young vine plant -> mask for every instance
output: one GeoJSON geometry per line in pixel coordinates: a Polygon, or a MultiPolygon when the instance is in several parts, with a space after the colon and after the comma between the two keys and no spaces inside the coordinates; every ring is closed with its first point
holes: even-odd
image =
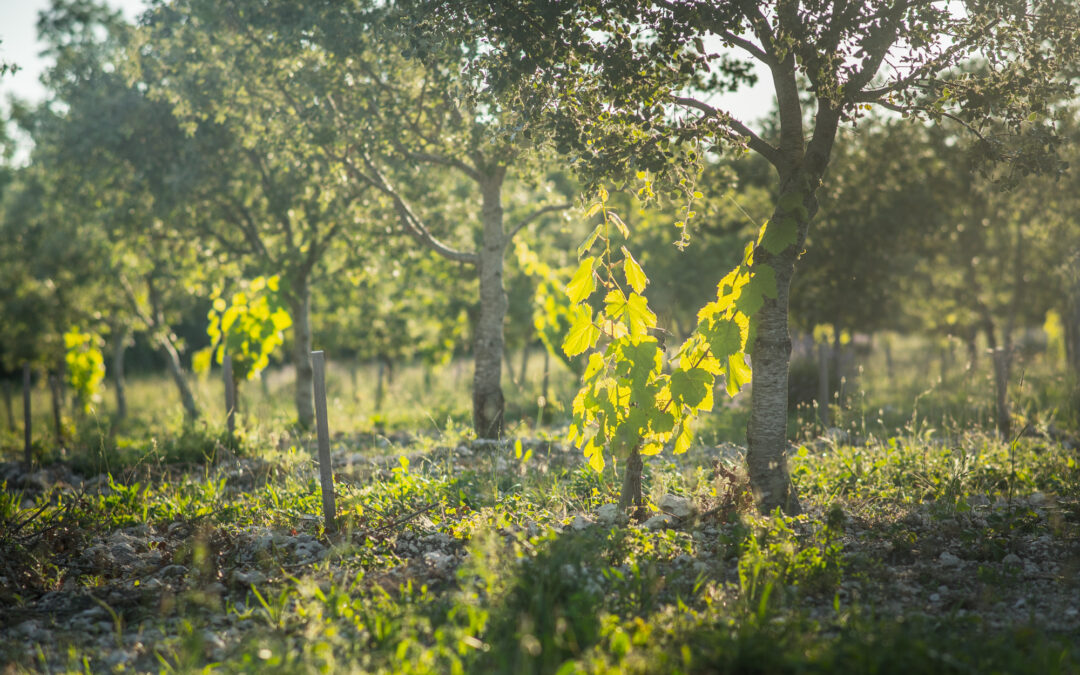
{"type": "Polygon", "coordinates": [[[104,344],[103,338],[98,334],[73,327],[64,333],[65,359],[68,381],[75,392],[83,413],[90,413],[93,403],[100,398],[100,388],[105,376],[104,357],[101,350],[104,344]]]}
{"type": "Polygon", "coordinates": [[[232,357],[234,377],[252,379],[269,365],[269,360],[275,349],[283,343],[284,331],[293,324],[283,294],[282,282],[277,275],[269,277],[258,277],[242,285],[242,289],[232,295],[228,303],[222,295],[221,289],[215,289],[211,295],[212,307],[208,314],[209,324],[206,332],[211,339],[211,346],[193,355],[193,369],[197,372],[208,372],[212,358],[220,365],[226,353],[232,357]]]}
{"type": "Polygon", "coordinates": [[[600,214],[602,220],[578,248],[579,265],[565,291],[570,303],[571,324],[562,345],[569,357],[589,352],[579,391],[573,402],[569,441],[582,450],[593,470],[603,471],[607,456],[629,460],[628,469],[638,466],[637,480],[624,481],[622,505],[640,504],[640,455],[655,455],[670,444],[675,454],[685,453],[692,443],[692,422],[700,413],[712,410],[719,378],[724,377],[727,395],[735,396],[750,379],[751,371],[745,356],[753,338],[752,317],[768,298],[776,298],[776,282],[773,268],[753,261],[756,245],[771,249],[791,244],[775,231],[786,228],[763,226],[757,240],[746,245],[742,262],[719,281],[716,298],[700,310],[695,329],[663,367],[667,356],[656,335],[657,319],[644,294],[650,280],[625,243],[631,238],[628,226],[608,205],[608,191],[600,190],[599,199],[586,210],[587,219],[600,214]]]}

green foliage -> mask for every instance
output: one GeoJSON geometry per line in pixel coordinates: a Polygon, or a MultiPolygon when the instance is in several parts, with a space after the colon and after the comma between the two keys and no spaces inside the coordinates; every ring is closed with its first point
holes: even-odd
{"type": "Polygon", "coordinates": [[[542,260],[522,239],[516,239],[515,244],[515,252],[518,263],[526,274],[536,280],[536,287],[533,297],[533,323],[537,336],[549,353],[561,359],[572,369],[580,375],[584,365],[582,359],[570,356],[561,347],[566,342],[573,323],[575,303],[564,289],[568,288],[563,279],[564,275],[542,260]]]}
{"type": "Polygon", "coordinates": [[[275,275],[270,277],[258,277],[242,285],[242,289],[233,294],[228,304],[222,296],[220,289],[215,289],[211,296],[213,304],[208,316],[210,323],[207,330],[213,345],[193,355],[193,364],[197,373],[209,370],[211,357],[220,365],[226,353],[232,358],[234,373],[237,378],[254,379],[269,363],[270,357],[284,339],[283,331],[292,325],[284,296],[285,290],[279,277],[275,275]]]}
{"type": "Polygon", "coordinates": [[[94,403],[100,399],[100,388],[105,375],[104,358],[101,349],[104,345],[102,336],[89,332],[83,332],[76,328],[72,328],[64,334],[65,356],[68,380],[85,412],[89,413],[94,403]]]}
{"type": "MultiPolygon", "coordinates": [[[[754,263],[755,244],[747,244],[742,262],[718,283],[716,298],[699,311],[697,327],[665,369],[666,353],[653,333],[658,321],[643,293],[649,281],[639,263],[624,244],[616,250],[612,242],[616,232],[625,240],[631,235],[624,221],[608,207],[608,192],[601,190],[599,200],[590,206],[585,216],[601,214],[603,219],[578,250],[581,256],[600,244],[599,256],[584,256],[566,289],[572,322],[562,344],[568,357],[584,353],[606,339],[605,349],[589,354],[580,391],[575,398],[569,440],[582,449],[595,471],[605,467],[604,451],[623,458],[634,449],[646,455],[658,454],[671,441],[676,455],[687,451],[692,440],[691,421],[701,412],[712,410],[717,379],[724,375],[728,396],[735,396],[752,375],[745,354],[752,337],[752,316],[768,298],[776,297],[775,274],[770,266],[754,263]],[[603,292],[603,310],[594,312],[590,300],[599,290],[603,292]]],[[[761,227],[758,246],[776,246],[788,239],[783,223],[761,227]]],[[[790,210],[803,208],[799,201],[790,210]]]]}

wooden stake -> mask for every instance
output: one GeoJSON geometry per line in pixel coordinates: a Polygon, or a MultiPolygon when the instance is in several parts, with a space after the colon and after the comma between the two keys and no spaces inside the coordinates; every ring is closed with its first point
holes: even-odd
{"type": "Polygon", "coordinates": [[[233,439],[235,435],[235,421],[236,395],[232,364],[230,355],[225,354],[223,360],[223,373],[225,393],[225,401],[227,413],[227,429],[229,440],[233,439]]]}
{"type": "Polygon", "coordinates": [[[23,364],[23,401],[24,423],[24,441],[25,461],[27,469],[31,468],[32,462],[32,438],[31,415],[31,367],[28,362],[23,364]]]}
{"type": "Polygon", "coordinates": [[[311,355],[313,371],[314,398],[318,440],[318,455],[325,526],[327,533],[335,530],[335,515],[336,511],[334,487],[330,451],[330,443],[328,427],[325,376],[325,357],[323,351],[313,351],[311,355]]]}

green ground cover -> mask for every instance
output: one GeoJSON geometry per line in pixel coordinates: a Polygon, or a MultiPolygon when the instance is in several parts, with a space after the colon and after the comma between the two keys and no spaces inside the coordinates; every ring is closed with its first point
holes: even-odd
{"type": "MultiPolygon", "coordinates": [[[[660,455],[645,464],[649,517],[632,523],[614,508],[620,484],[614,466],[597,475],[563,442],[559,405],[548,405],[548,423],[536,426],[537,369],[520,388],[508,380],[513,437],[504,443],[478,442],[465,430],[469,402],[452,388],[468,368],[404,369],[389,388],[384,411],[370,410],[368,372],[336,367],[330,407],[340,529],[324,532],[312,438],[290,427],[287,374],[247,386],[246,418],[240,442],[225,442],[213,412],[218,393],[212,380],[198,385],[208,423],[183,427],[165,381],[147,377],[132,384],[133,418],[112,429],[107,412],[70,422],[64,453],[49,439],[46,415],[40,416],[42,465],[29,473],[18,466],[18,434],[6,435],[0,507],[0,660],[6,672],[685,672],[1068,673],[1080,669],[1080,466],[1062,378],[1036,356],[1026,362],[1013,399],[1023,433],[1005,440],[994,435],[985,372],[957,370],[918,390],[918,345],[911,346],[891,383],[864,375],[836,411],[837,428],[823,431],[805,406],[792,414],[792,473],[808,512],[797,518],[753,516],[737,443],[746,412],[740,399],[703,422],[693,449],[683,456],[660,455]]],[[[560,370],[551,379],[551,399],[567,400],[573,378],[560,370]]]]}

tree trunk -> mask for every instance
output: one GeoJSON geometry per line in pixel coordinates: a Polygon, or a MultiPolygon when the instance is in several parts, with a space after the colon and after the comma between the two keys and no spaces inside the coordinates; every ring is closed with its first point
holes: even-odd
{"type": "Polygon", "coordinates": [[[296,280],[292,290],[294,297],[292,305],[294,339],[293,346],[293,358],[296,374],[294,397],[297,413],[298,425],[304,429],[310,429],[314,423],[313,392],[313,371],[310,360],[312,340],[310,317],[310,289],[307,279],[296,280]]]}
{"type": "Polygon", "coordinates": [[[995,330],[993,323],[989,318],[984,317],[984,331],[986,335],[993,366],[995,395],[995,418],[998,431],[1002,438],[1007,439],[1011,436],[1011,414],[1008,398],[1008,386],[1011,364],[1010,348],[1012,344],[1006,331],[1005,346],[998,346],[995,330]]]}
{"type": "Polygon", "coordinates": [[[965,339],[965,344],[968,358],[967,371],[976,371],[978,364],[977,331],[973,329],[968,333],[965,339]]]}
{"type": "MultiPolygon", "coordinates": [[[[798,219],[797,243],[776,255],[759,246],[754,250],[754,267],[767,266],[772,268],[776,281],[777,298],[766,298],[754,318],[756,322],[756,337],[751,347],[752,374],[751,387],[751,414],[747,426],[748,449],[746,458],[749,478],[759,512],[766,516],[779,508],[789,515],[797,515],[803,512],[790,478],[787,465],[787,445],[788,381],[790,357],[792,346],[788,325],[789,292],[797,254],[804,244],[810,219],[818,208],[814,193],[818,180],[797,172],[781,181],[781,195],[792,189],[809,189],[804,198],[805,216],[798,219]]],[[[773,221],[795,215],[778,206],[772,215],[773,221]]]]}
{"type": "Polygon", "coordinates": [[[167,367],[180,396],[186,419],[190,422],[195,421],[199,418],[200,412],[194,398],[184,372],[179,353],[169,336],[162,335],[156,339],[159,348],[165,358],[167,367]]]}
{"type": "Polygon", "coordinates": [[[10,380],[4,378],[3,383],[3,394],[7,425],[11,432],[15,432],[15,422],[14,417],[11,384],[10,380]]]}
{"type": "Polygon", "coordinates": [[[377,371],[376,386],[374,396],[374,411],[377,413],[381,411],[385,390],[386,368],[386,360],[380,356],[377,360],[377,371]]]}
{"type": "Polygon", "coordinates": [[[476,327],[474,350],[473,410],[474,430],[479,438],[499,438],[503,435],[504,413],[504,398],[501,386],[501,370],[504,339],[503,334],[507,303],[503,282],[503,262],[506,238],[503,228],[503,211],[501,201],[501,190],[505,169],[498,168],[482,182],[483,206],[482,210],[483,228],[482,244],[480,248],[478,266],[480,293],[480,309],[476,327]]]}
{"type": "Polygon", "coordinates": [[[822,425],[826,428],[830,427],[830,414],[829,359],[829,346],[827,341],[822,341],[818,346],[819,387],[818,398],[818,403],[819,415],[822,425]]]}
{"type": "Polygon", "coordinates": [[[891,345],[892,347],[892,341],[890,337],[886,335],[883,341],[884,357],[885,355],[887,377],[890,383],[891,384],[895,382],[895,369],[891,345]]]}
{"type": "Polygon", "coordinates": [[[643,505],[642,486],[642,478],[643,462],[638,447],[634,446],[627,460],[627,465],[625,470],[619,505],[621,510],[625,510],[631,506],[635,506],[635,517],[640,517],[643,505]]]}
{"type": "Polygon", "coordinates": [[[129,337],[129,331],[115,326],[112,332],[113,342],[113,356],[112,361],[116,403],[116,417],[118,421],[126,418],[127,414],[125,366],[125,356],[127,344],[129,337]]]}
{"type": "MultiPolygon", "coordinates": [[[[518,383],[524,388],[527,383],[527,371],[530,354],[530,343],[528,338],[527,338],[522,350],[519,369],[518,383]]],[[[529,336],[531,338],[531,332],[529,336]]]]}

